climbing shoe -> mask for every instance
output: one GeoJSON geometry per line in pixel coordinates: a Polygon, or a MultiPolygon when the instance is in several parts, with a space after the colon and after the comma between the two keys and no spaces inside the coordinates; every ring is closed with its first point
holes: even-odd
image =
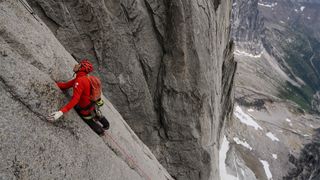
{"type": "Polygon", "coordinates": [[[107,119],[103,116],[99,118],[99,122],[104,126],[102,127],[104,130],[108,130],[110,126],[110,124],[107,119]]]}

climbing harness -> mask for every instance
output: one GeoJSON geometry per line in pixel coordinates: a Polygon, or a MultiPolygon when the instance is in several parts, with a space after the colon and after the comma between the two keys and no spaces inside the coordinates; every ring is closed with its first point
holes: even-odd
{"type": "Polygon", "coordinates": [[[36,15],[32,8],[23,0],[19,0],[19,1],[31,15],[42,25],[42,24],[36,15]]]}
{"type": "Polygon", "coordinates": [[[85,120],[90,120],[94,118],[96,116],[92,114],[90,114],[86,116],[82,115],[80,116],[85,120]]]}

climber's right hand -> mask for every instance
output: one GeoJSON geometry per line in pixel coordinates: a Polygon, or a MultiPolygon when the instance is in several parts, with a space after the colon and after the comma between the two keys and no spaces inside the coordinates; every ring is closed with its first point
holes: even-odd
{"type": "Polygon", "coordinates": [[[56,111],[58,112],[54,112],[50,114],[47,118],[47,120],[52,122],[60,118],[63,114],[63,112],[61,111],[56,111]]]}

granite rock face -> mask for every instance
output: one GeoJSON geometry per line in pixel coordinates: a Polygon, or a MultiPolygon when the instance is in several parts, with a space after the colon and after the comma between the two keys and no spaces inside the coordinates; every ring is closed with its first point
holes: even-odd
{"type": "Polygon", "coordinates": [[[131,127],[148,146],[160,161],[176,179],[217,179],[218,150],[222,131],[225,121],[230,118],[233,104],[233,79],[236,66],[232,54],[233,45],[229,38],[230,30],[231,1],[209,0],[186,1],[178,0],[89,0],[75,1],[27,0],[35,11],[48,26],[65,48],[77,58],[89,57],[98,68],[98,75],[103,79],[105,93],[131,127]]]}
{"type": "Polygon", "coordinates": [[[102,108],[102,112],[110,122],[112,128],[108,131],[106,136],[102,137],[97,136],[80,118],[73,110],[65,114],[59,121],[53,123],[46,121],[46,116],[50,113],[57,110],[67,102],[68,97],[59,90],[54,81],[65,81],[72,78],[72,67],[76,62],[58,41],[47,26],[36,16],[32,16],[28,11],[28,7],[23,5],[22,1],[2,1],[0,3],[0,115],[0,179],[107,179],[114,180],[133,179],[137,180],[146,179],[173,180],[173,179],[157,160],[151,152],[134,133],[113,106],[105,99],[106,105],[102,108]]]}

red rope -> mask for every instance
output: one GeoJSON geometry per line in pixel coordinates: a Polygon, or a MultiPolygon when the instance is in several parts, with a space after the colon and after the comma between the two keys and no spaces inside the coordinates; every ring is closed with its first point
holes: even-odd
{"type": "Polygon", "coordinates": [[[140,167],[133,158],[132,156],[131,156],[127,153],[126,152],[116,141],[115,139],[105,131],[105,134],[114,142],[126,157],[127,159],[132,161],[132,163],[136,166],[136,170],[137,168],[139,172],[143,174],[141,175],[147,178],[147,180],[151,180],[151,179],[140,167]]]}

